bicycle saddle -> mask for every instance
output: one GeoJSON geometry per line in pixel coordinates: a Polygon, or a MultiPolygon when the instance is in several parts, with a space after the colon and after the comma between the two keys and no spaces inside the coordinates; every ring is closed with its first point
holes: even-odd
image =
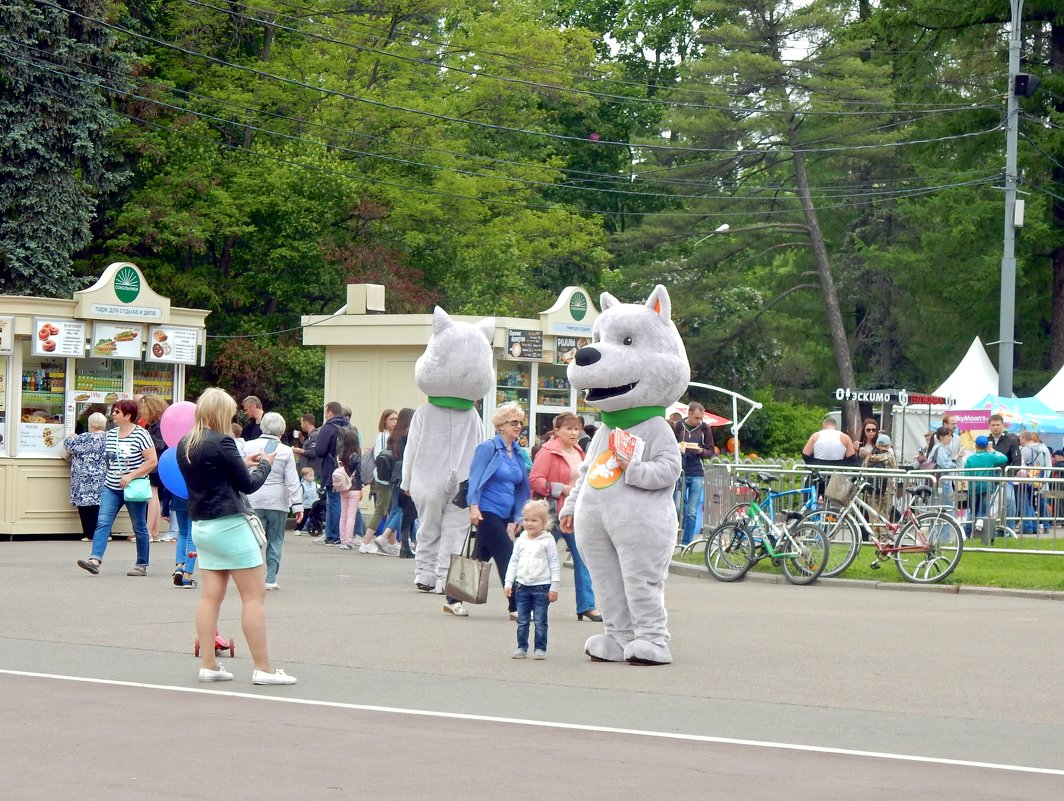
{"type": "Polygon", "coordinates": [[[925,499],[931,496],[934,491],[931,487],[924,485],[913,488],[913,487],[906,488],[906,492],[912,495],[925,499]]]}
{"type": "Polygon", "coordinates": [[[763,472],[756,472],[756,478],[761,482],[769,484],[775,482],[779,480],[778,476],[769,473],[763,472]]]}

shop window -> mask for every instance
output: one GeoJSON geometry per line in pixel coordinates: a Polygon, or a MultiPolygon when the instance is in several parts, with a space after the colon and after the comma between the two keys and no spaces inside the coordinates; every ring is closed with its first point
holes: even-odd
{"type": "Polygon", "coordinates": [[[20,413],[18,432],[18,452],[22,455],[61,455],[64,432],[64,405],[66,382],[66,359],[30,356],[30,342],[22,342],[23,351],[21,385],[19,393],[20,413]]]}
{"type": "Polygon", "coordinates": [[[175,366],[170,364],[150,363],[134,363],[133,386],[133,394],[138,395],[157,395],[169,403],[173,403],[173,391],[175,379],[175,366]]]}

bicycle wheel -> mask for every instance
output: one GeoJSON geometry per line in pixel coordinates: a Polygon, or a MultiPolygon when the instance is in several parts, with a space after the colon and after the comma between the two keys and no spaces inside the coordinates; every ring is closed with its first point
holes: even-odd
{"type": "Polygon", "coordinates": [[[928,584],[942,581],[953,572],[960,560],[963,550],[962,530],[956,520],[949,514],[938,512],[928,512],[916,516],[915,523],[910,521],[900,530],[894,544],[896,565],[903,578],[913,583],[928,584]]]}
{"type": "Polygon", "coordinates": [[[732,582],[741,578],[752,564],[754,548],[753,539],[744,527],[733,523],[719,526],[711,532],[706,542],[705,555],[705,562],[708,570],[715,578],[723,582],[732,582]]]}
{"type": "Polygon", "coordinates": [[[787,554],[782,561],[783,572],[789,582],[796,585],[806,585],[816,580],[822,573],[828,560],[829,552],[829,539],[821,528],[814,525],[799,526],[790,532],[790,537],[781,539],[780,547],[786,549],[787,554]]]}
{"type": "Polygon", "coordinates": [[[745,502],[734,505],[721,519],[720,525],[739,523],[747,518],[748,512],[749,502],[745,502]]]}
{"type": "Polygon", "coordinates": [[[849,568],[860,552],[861,538],[856,524],[850,516],[840,518],[840,510],[830,508],[809,511],[799,520],[795,527],[803,525],[814,525],[824,532],[829,544],[828,556],[821,577],[830,578],[839,575],[849,568]]]}

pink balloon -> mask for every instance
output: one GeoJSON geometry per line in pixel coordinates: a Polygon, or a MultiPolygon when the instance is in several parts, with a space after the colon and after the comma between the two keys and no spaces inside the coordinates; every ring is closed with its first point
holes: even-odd
{"type": "Polygon", "coordinates": [[[182,401],[168,407],[160,419],[160,428],[163,439],[169,447],[176,447],[181,438],[194,427],[196,404],[186,401],[182,401]]]}

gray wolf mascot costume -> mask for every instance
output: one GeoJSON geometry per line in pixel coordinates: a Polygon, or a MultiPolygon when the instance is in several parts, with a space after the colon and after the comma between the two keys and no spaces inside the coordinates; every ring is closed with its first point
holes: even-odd
{"type": "Polygon", "coordinates": [[[603,422],[590,444],[577,483],[560,512],[562,529],[576,531],[578,547],[588,566],[606,630],[586,640],[585,651],[592,660],[651,665],[672,663],[663,590],[677,534],[677,517],[672,493],[681,472],[681,459],[674,433],[665,418],[665,408],[684,393],[691,375],[685,347],[671,318],[671,303],[665,287],[657,285],[645,304],[623,304],[607,293],[601,294],[601,314],[594,324],[591,344],[578,350],[568,368],[568,378],[575,388],[586,391],[587,402],[600,409],[603,422]],[[641,447],[627,460],[612,450],[615,429],[623,429],[643,441],[641,447]]]}
{"type": "Polygon", "coordinates": [[[468,479],[473,452],[484,437],[483,423],[473,404],[487,395],[495,383],[491,345],[496,324],[493,317],[474,324],[454,320],[438,306],[434,310],[433,331],[425,351],[415,363],[415,380],[418,388],[428,396],[428,402],[420,406],[412,417],[402,468],[402,489],[410,495],[418,511],[419,526],[417,537],[415,586],[421,591],[442,593],[451,556],[461,550],[469,524],[469,512],[453,503],[460,484],[468,479]]]}

